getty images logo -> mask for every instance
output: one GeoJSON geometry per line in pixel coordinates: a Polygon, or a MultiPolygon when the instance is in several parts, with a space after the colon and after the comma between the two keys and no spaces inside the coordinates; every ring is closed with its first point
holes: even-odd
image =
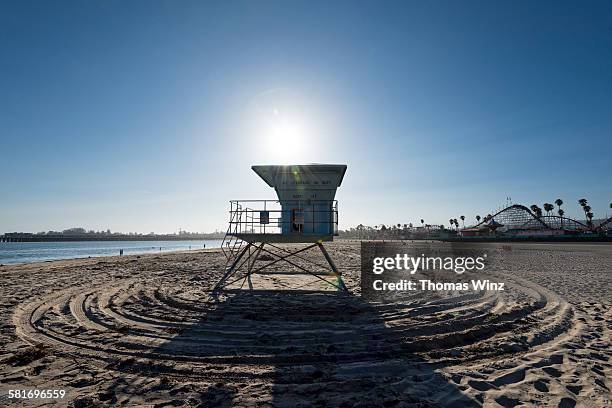
{"type": "Polygon", "coordinates": [[[415,257],[404,254],[398,254],[393,257],[377,257],[373,259],[373,273],[379,275],[386,271],[396,270],[401,271],[405,271],[413,275],[419,270],[427,271],[432,270],[442,270],[453,271],[458,274],[462,274],[467,271],[482,271],[485,267],[485,261],[487,254],[477,257],[443,257],[439,256],[435,257],[431,257],[423,255],[415,257]]]}

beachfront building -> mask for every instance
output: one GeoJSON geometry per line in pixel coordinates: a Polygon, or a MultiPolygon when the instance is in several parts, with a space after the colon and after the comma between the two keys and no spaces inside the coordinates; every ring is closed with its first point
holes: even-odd
{"type": "Polygon", "coordinates": [[[477,237],[490,236],[494,236],[494,234],[492,234],[491,230],[485,227],[467,227],[469,228],[464,228],[459,230],[458,232],[458,236],[463,237],[477,237]]]}

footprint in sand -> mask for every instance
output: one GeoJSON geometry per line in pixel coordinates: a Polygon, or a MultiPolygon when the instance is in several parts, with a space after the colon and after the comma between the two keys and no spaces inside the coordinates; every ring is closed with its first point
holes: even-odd
{"type": "Polygon", "coordinates": [[[491,389],[495,387],[489,383],[485,381],[473,380],[469,380],[467,383],[470,387],[479,391],[486,391],[491,389]]]}
{"type": "Polygon", "coordinates": [[[533,383],[535,389],[541,392],[547,393],[549,390],[548,386],[546,382],[542,380],[538,380],[533,383]]]}
{"type": "Polygon", "coordinates": [[[574,399],[566,397],[561,399],[558,405],[558,408],[573,408],[576,406],[576,402],[574,399]]]}
{"type": "Polygon", "coordinates": [[[494,400],[500,405],[507,408],[514,407],[520,404],[520,402],[518,399],[510,398],[504,395],[503,395],[499,397],[494,400]]]}
{"type": "Polygon", "coordinates": [[[517,383],[525,379],[525,374],[526,370],[523,368],[521,368],[497,378],[493,382],[494,385],[498,387],[510,384],[517,383]]]}
{"type": "Polygon", "coordinates": [[[565,357],[561,354],[554,354],[547,358],[545,358],[538,362],[531,365],[535,368],[547,367],[548,366],[558,364],[562,364],[565,357]]]}
{"type": "Polygon", "coordinates": [[[558,370],[556,368],[550,367],[544,367],[542,370],[548,374],[556,378],[557,378],[561,377],[562,373],[558,370]]]}

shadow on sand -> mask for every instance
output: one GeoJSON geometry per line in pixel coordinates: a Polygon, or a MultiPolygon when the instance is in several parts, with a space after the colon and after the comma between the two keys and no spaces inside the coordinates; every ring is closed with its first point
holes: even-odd
{"type": "Polygon", "coordinates": [[[192,374],[215,383],[199,393],[203,406],[277,406],[281,407],[314,406],[364,407],[379,406],[391,407],[398,406],[481,406],[478,402],[468,398],[451,382],[435,371],[438,367],[428,363],[405,347],[401,332],[394,330],[392,321],[397,312],[392,305],[375,305],[362,301],[359,297],[343,295],[332,292],[254,290],[228,293],[226,299],[210,309],[200,320],[157,349],[158,353],[175,357],[188,373],[192,366],[192,374]]]}

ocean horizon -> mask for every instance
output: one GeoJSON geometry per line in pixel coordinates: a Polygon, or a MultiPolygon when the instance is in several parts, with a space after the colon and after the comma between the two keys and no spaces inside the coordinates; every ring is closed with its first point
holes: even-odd
{"type": "Polygon", "coordinates": [[[123,255],[134,255],[211,248],[220,248],[222,240],[191,240],[187,241],[89,241],[67,242],[0,242],[0,265],[17,264],[94,257],[117,256],[123,249],[123,255]]]}

